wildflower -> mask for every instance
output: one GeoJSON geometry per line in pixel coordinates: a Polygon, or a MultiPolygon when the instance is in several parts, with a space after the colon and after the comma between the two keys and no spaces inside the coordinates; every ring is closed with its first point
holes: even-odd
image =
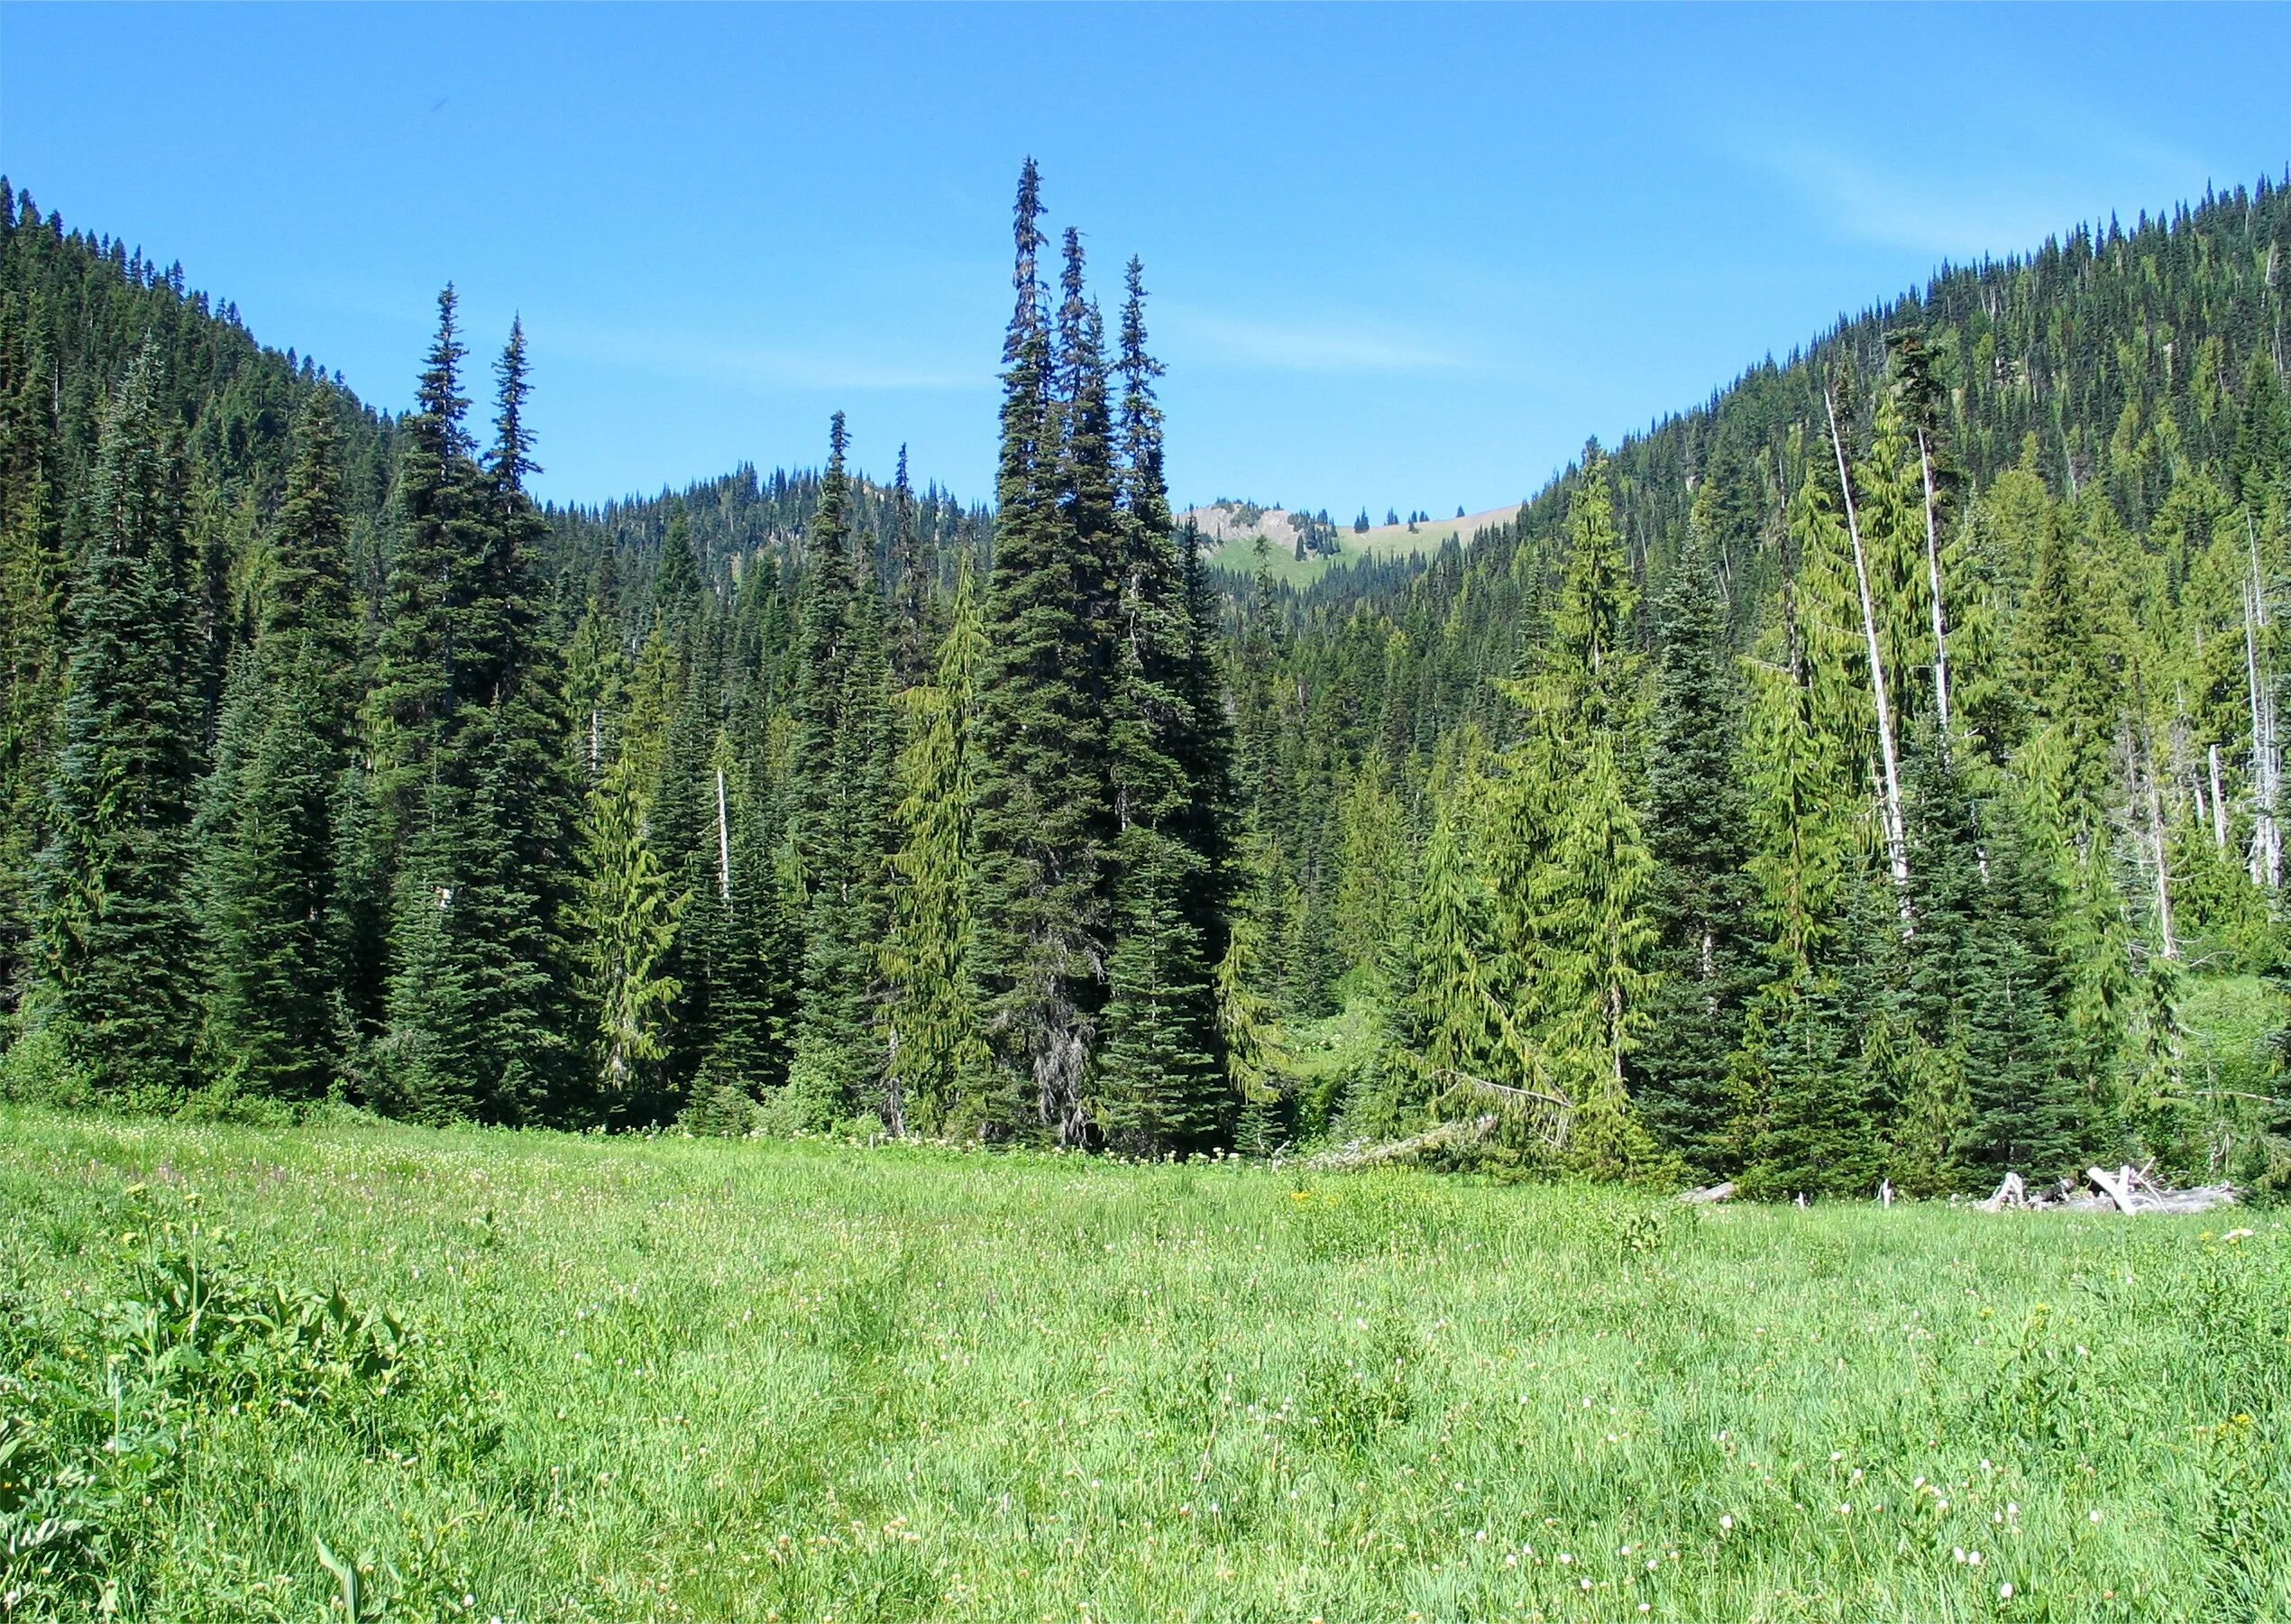
{"type": "Polygon", "coordinates": [[[2011,1582],[2005,1582],[1999,1586],[1999,1600],[2010,1601],[2015,1593],[2015,1587],[2011,1582]]]}
{"type": "Polygon", "coordinates": [[[2091,1524],[2097,1525],[2103,1521],[2103,1513],[2098,1509],[2094,1509],[2088,1515],[2088,1520],[2091,1524]]]}
{"type": "Polygon", "coordinates": [[[1730,1514],[1722,1514],[1719,1521],[1721,1529],[1730,1531],[1734,1526],[1734,1520],[1730,1514]]]}

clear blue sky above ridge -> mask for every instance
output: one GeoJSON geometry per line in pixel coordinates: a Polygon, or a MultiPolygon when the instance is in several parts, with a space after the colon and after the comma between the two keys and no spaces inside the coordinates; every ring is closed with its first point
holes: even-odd
{"type": "Polygon", "coordinates": [[[817,463],[830,409],[849,411],[859,465],[883,476],[904,440],[917,472],[975,500],[989,491],[1013,178],[1028,152],[1042,163],[1051,227],[1080,226],[1108,306],[1130,253],[1144,257],[1179,501],[1232,495],[1330,509],[1485,509],[1527,495],[1594,434],[1610,441],[1927,276],[1940,261],[2017,252],[2084,219],[2123,218],[2283,170],[2291,155],[2291,7],[1500,7],[115,6],[0,5],[0,170],[75,226],[117,234],[238,307],[260,339],[310,353],[377,405],[407,403],[442,282],[455,280],[481,355],[523,314],[535,355],[543,493],[588,501],[756,464],[817,463]]]}

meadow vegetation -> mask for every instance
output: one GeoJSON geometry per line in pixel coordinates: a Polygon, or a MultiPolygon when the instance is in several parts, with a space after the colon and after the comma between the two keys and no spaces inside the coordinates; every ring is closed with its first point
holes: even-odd
{"type": "Polygon", "coordinates": [[[547,1620],[2259,1619],[2291,1616],[2291,1227],[2267,1211],[2180,1220],[1844,1204],[1697,1211],[1621,1188],[1504,1186],[1401,1171],[1337,1179],[1224,1160],[1152,1166],[1051,1152],[417,1128],[340,1114],[292,1127],[128,1121],[3,1108],[0,1129],[0,1617],[247,1619],[547,1620]]]}

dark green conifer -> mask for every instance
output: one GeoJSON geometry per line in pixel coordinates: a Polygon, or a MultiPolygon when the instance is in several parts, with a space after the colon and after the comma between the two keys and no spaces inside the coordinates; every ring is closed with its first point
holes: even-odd
{"type": "Polygon", "coordinates": [[[354,1008],[344,988],[348,954],[362,946],[372,925],[346,908],[334,874],[342,849],[335,825],[354,708],[355,628],[351,614],[344,504],[332,401],[324,389],[313,391],[298,420],[287,495],[271,543],[269,589],[258,642],[236,665],[241,688],[227,706],[225,729],[206,790],[201,824],[212,981],[207,1034],[215,1063],[238,1088],[271,1096],[307,1099],[323,1094],[335,1076],[354,1008]]]}
{"type": "Polygon", "coordinates": [[[1748,815],[1738,765],[1740,732],[1720,607],[1708,552],[1696,542],[1675,570],[1663,606],[1648,767],[1647,848],[1655,863],[1647,910],[1657,934],[1649,1027],[1634,1058],[1632,1093],[1657,1141],[1706,1175],[1723,1164],[1730,1115],[1729,1058],[1740,1041],[1744,1004],[1763,976],[1752,933],[1758,895],[1748,872],[1748,815]]]}
{"type": "MultiPolygon", "coordinates": [[[[1007,335],[993,573],[985,610],[989,665],[979,718],[984,764],[976,824],[981,854],[982,972],[1010,1130],[1049,1132],[1068,1143],[1089,1136],[1086,1097],[1106,940],[1104,867],[1110,831],[1104,695],[1111,665],[1104,547],[1113,529],[1114,491],[1105,438],[1104,369],[1087,351],[1060,356],[1056,378],[1039,262],[1040,177],[1030,160],[1022,176],[1015,214],[1017,307],[1007,335]]],[[[1077,286],[1060,327],[1080,347],[1089,332],[1077,286]]]]}
{"type": "Polygon", "coordinates": [[[1993,1183],[2007,1170],[2019,1171],[2032,1186],[2082,1170],[2084,1152],[2095,1147],[2097,1124],[2063,1036],[2066,980],[2049,940],[2051,914],[2043,877],[2030,862],[2010,807],[2002,798],[1980,798],[1941,759],[1929,739],[1914,741],[1911,752],[1913,929],[1904,949],[1908,1013],[1917,1037],[1964,1077],[1969,1112],[1957,1145],[1959,1159],[1975,1183],[1993,1183]]]}
{"type": "Polygon", "coordinates": [[[805,659],[796,674],[792,832],[802,868],[804,956],[790,1080],[801,1114],[820,1121],[882,1106],[876,950],[887,921],[894,739],[889,710],[890,673],[884,642],[882,601],[851,524],[844,421],[840,412],[831,421],[829,462],[811,530],[802,638],[805,659]]]}
{"type": "Polygon", "coordinates": [[[106,413],[93,477],[89,537],[73,593],[71,653],[62,739],[49,789],[51,836],[34,869],[41,953],[31,1023],[54,1039],[63,1065],[99,1097],[124,1106],[167,1103],[185,1087],[194,1009],[195,929],[186,897],[194,721],[185,701],[182,471],[173,436],[160,409],[160,354],[147,343],[106,413]]]}

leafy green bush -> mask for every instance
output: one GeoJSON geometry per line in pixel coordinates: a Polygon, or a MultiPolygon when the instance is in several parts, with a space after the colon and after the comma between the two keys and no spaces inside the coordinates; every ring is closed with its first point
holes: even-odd
{"type": "Polygon", "coordinates": [[[323,1293],[236,1273],[216,1261],[225,1248],[212,1241],[204,1247],[148,1243],[126,1258],[120,1294],[93,1311],[41,1314],[19,1302],[0,1303],[0,1613],[37,1616],[118,1606],[119,1571],[136,1551],[174,1481],[187,1440],[215,1415],[251,1410],[349,1433],[378,1446],[396,1418],[424,1433],[438,1420],[435,1404],[401,1418],[393,1414],[413,1384],[418,1340],[391,1309],[357,1305],[339,1288],[323,1293]]]}

